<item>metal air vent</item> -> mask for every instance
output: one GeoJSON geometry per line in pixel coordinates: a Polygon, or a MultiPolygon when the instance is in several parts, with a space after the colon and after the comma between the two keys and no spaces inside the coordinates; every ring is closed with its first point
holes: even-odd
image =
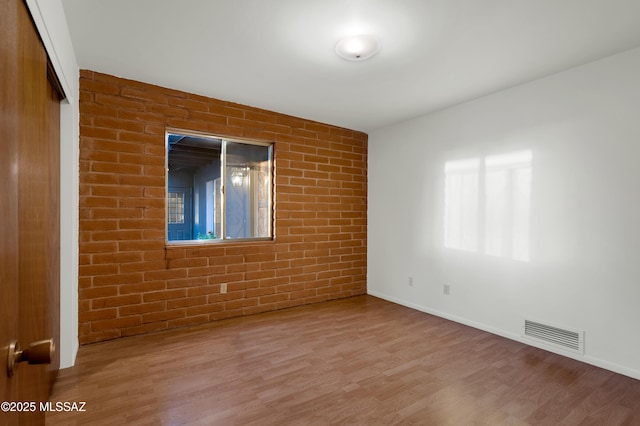
{"type": "Polygon", "coordinates": [[[524,324],[524,336],[555,346],[570,350],[584,355],[584,331],[579,331],[562,328],[525,319],[524,324]]]}

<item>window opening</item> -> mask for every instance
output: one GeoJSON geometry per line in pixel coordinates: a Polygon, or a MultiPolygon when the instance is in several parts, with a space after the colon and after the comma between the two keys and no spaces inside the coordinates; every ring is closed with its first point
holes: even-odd
{"type": "Polygon", "coordinates": [[[220,137],[184,134],[180,132],[168,132],[167,138],[167,239],[171,242],[202,240],[272,239],[272,200],[273,196],[272,167],[272,143],[233,140],[220,137]],[[184,227],[178,232],[175,228],[180,222],[184,227]]]}

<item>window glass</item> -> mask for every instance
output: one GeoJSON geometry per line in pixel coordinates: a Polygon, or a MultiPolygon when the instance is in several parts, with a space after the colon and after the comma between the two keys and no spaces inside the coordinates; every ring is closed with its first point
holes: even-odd
{"type": "Polygon", "coordinates": [[[226,228],[225,237],[230,238],[255,238],[268,237],[270,233],[270,224],[269,211],[270,200],[269,193],[270,147],[230,142],[226,146],[226,196],[225,200],[226,228]]]}
{"type": "Polygon", "coordinates": [[[179,192],[168,192],[168,220],[169,224],[180,224],[184,223],[184,194],[179,192]]]}
{"type": "Polygon", "coordinates": [[[272,145],[267,143],[229,140],[217,137],[169,133],[167,139],[167,241],[214,240],[272,238],[272,145]]]}

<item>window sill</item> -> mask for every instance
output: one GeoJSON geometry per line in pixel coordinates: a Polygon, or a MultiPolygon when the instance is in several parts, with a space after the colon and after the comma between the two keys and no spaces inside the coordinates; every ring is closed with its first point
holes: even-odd
{"type": "Polygon", "coordinates": [[[248,243],[275,242],[275,238],[267,237],[263,238],[256,238],[234,239],[216,239],[188,240],[180,240],[166,241],[164,245],[168,248],[176,247],[195,246],[222,245],[234,244],[241,243],[241,244],[248,243]]]}

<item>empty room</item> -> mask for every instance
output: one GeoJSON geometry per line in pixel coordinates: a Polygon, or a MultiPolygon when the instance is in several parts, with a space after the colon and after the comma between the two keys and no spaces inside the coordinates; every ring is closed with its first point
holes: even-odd
{"type": "Polygon", "coordinates": [[[1,0],[3,179],[1,346],[7,373],[2,375],[0,425],[323,425],[327,424],[514,425],[640,425],[640,199],[640,2],[621,0],[566,1],[490,0],[187,0],[1,0]]]}

